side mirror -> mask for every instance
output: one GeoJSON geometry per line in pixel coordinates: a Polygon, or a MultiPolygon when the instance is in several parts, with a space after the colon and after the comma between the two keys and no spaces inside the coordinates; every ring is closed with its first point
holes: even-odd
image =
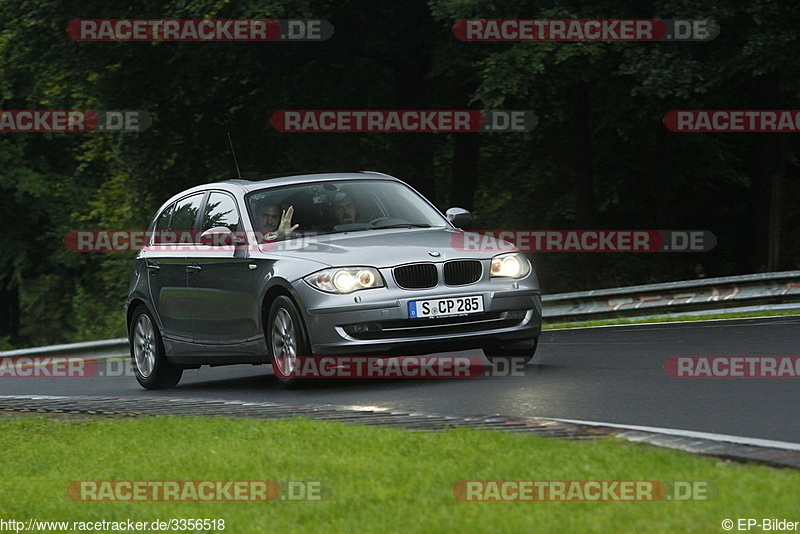
{"type": "Polygon", "coordinates": [[[458,228],[468,225],[471,221],[472,217],[470,212],[462,208],[456,207],[451,207],[446,212],[446,216],[449,222],[454,226],[458,228]]]}
{"type": "Polygon", "coordinates": [[[211,246],[229,246],[237,244],[243,241],[242,239],[238,237],[227,227],[214,227],[203,232],[200,237],[201,244],[211,246]]]}

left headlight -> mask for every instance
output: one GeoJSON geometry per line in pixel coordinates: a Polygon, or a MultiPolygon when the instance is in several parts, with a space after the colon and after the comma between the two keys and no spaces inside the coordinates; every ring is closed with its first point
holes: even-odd
{"type": "Polygon", "coordinates": [[[527,258],[521,253],[516,252],[503,254],[493,257],[491,261],[491,277],[523,278],[531,272],[531,265],[527,258]]]}
{"type": "Polygon", "coordinates": [[[325,292],[343,294],[349,293],[360,290],[380,287],[384,286],[383,280],[377,269],[369,267],[343,267],[339,268],[326,269],[304,277],[304,281],[314,288],[325,292]]]}

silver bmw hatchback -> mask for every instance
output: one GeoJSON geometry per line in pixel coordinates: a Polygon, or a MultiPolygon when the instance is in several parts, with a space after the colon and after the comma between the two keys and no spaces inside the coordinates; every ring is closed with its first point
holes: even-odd
{"type": "Polygon", "coordinates": [[[377,172],[299,175],[259,181],[234,180],[197,186],[173,196],[158,209],[134,263],[126,309],[132,367],[140,385],[148,389],[174,387],[185,369],[206,365],[271,364],[279,384],[291,388],[301,383],[291,372],[300,357],[359,355],[386,357],[481,348],[491,363],[514,358],[528,362],[534,355],[541,329],[542,310],[540,285],[529,259],[505,242],[503,248],[463,246],[467,242],[481,242],[458,228],[471,222],[468,211],[453,207],[444,214],[402,180],[377,172]]]}

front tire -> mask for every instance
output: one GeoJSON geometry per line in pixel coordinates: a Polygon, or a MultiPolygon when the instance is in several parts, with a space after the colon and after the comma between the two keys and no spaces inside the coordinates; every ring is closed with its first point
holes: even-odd
{"type": "Polygon", "coordinates": [[[139,305],[135,310],[132,317],[129,335],[131,362],[136,379],[143,388],[150,390],[173,388],[180,380],[183,372],[182,368],[174,364],[167,359],[162,339],[157,326],[150,313],[144,305],[139,305]]]}
{"type": "Polygon", "coordinates": [[[279,296],[273,302],[269,312],[267,324],[267,338],[272,358],[271,363],[273,373],[280,386],[286,389],[298,388],[308,381],[295,376],[303,357],[308,357],[312,356],[311,350],[300,313],[292,300],[285,296],[279,296]]]}

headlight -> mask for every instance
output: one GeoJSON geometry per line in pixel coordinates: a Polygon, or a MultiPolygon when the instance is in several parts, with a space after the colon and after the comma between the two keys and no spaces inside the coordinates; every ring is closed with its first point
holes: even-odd
{"type": "Polygon", "coordinates": [[[312,287],[325,292],[346,294],[359,290],[380,287],[384,286],[382,278],[380,274],[376,269],[369,267],[344,267],[323,270],[308,276],[303,279],[312,287]]]}
{"type": "Polygon", "coordinates": [[[531,272],[531,264],[526,257],[520,253],[508,253],[495,256],[491,262],[491,277],[498,277],[522,278],[531,272]]]}

